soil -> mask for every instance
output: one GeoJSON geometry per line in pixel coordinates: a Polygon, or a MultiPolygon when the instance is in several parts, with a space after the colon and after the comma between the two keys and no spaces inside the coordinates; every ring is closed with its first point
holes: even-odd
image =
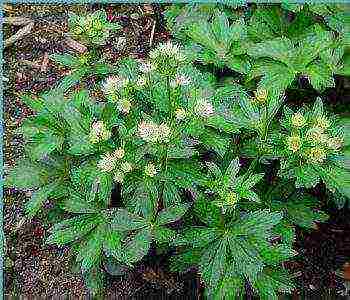
{"type": "MultiPolygon", "coordinates": [[[[23,154],[23,140],[13,132],[25,118],[34,113],[20,101],[20,94],[24,92],[39,93],[50,88],[65,75],[66,70],[49,61],[46,68],[42,68],[44,57],[53,53],[74,53],[64,42],[64,34],[68,31],[67,24],[68,12],[90,12],[101,8],[106,10],[109,19],[122,25],[123,29],[112,38],[103,51],[112,63],[123,57],[132,56],[142,58],[148,55],[152,27],[155,22],[153,45],[168,39],[170,35],[165,29],[161,15],[163,6],[153,4],[137,5],[87,5],[83,6],[69,5],[21,5],[4,5],[4,17],[22,16],[34,20],[34,27],[28,35],[6,48],[4,52],[4,74],[5,78],[4,101],[5,137],[4,142],[5,174],[23,154]]],[[[41,219],[35,218],[29,222],[23,222],[23,206],[32,192],[6,188],[4,192],[4,229],[6,238],[5,277],[5,293],[7,297],[23,295],[30,296],[58,297],[63,295],[80,298],[88,298],[88,292],[78,271],[71,268],[72,258],[68,247],[52,247],[43,243],[50,224],[41,219]]],[[[346,299],[345,282],[340,273],[345,263],[350,261],[350,210],[345,208],[340,210],[326,204],[324,208],[331,216],[330,221],[319,225],[316,230],[309,232],[298,230],[295,246],[300,255],[287,266],[296,276],[297,288],[293,299],[320,299],[325,295],[331,299],[346,299]]],[[[141,262],[134,270],[129,270],[124,277],[108,276],[107,299],[200,299],[201,285],[195,273],[191,272],[180,276],[168,273],[160,263],[163,259],[155,257],[150,261],[141,262]]],[[[341,107],[349,107],[349,79],[338,77],[336,88],[326,92],[329,104],[341,103],[341,107]]],[[[14,34],[21,27],[4,24],[4,39],[14,34]]],[[[46,203],[48,209],[51,203],[46,203]]]]}

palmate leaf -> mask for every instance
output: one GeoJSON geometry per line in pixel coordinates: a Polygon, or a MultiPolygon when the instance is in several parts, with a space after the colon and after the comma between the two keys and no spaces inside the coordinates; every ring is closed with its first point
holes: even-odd
{"type": "Polygon", "coordinates": [[[42,187],[38,190],[33,193],[30,200],[26,203],[25,209],[27,217],[31,218],[36,215],[36,214],[41,208],[43,204],[48,198],[49,197],[51,192],[59,185],[60,185],[60,182],[53,182],[51,183],[46,185],[42,187]]]}
{"type": "Polygon", "coordinates": [[[41,186],[46,183],[48,179],[49,173],[40,163],[33,162],[27,159],[21,159],[5,178],[5,187],[16,187],[20,189],[37,188],[41,186]]]}
{"type": "Polygon", "coordinates": [[[311,83],[314,88],[321,91],[328,87],[334,87],[335,83],[332,70],[324,63],[322,62],[316,62],[312,64],[311,64],[306,68],[305,72],[307,73],[311,83]]]}
{"type": "Polygon", "coordinates": [[[100,221],[99,215],[84,215],[70,219],[64,221],[55,225],[51,230],[50,236],[46,239],[46,243],[51,244],[55,244],[61,246],[66,244],[77,240],[83,237],[96,227],[100,221]]]}
{"type": "Polygon", "coordinates": [[[83,273],[90,271],[93,268],[99,267],[102,257],[102,251],[103,243],[105,232],[105,224],[100,224],[87,236],[85,240],[80,247],[79,252],[77,257],[77,261],[81,263],[81,269],[83,273]]]}
{"type": "Polygon", "coordinates": [[[289,274],[284,270],[280,268],[265,268],[257,277],[252,283],[254,289],[261,298],[265,300],[275,300],[279,299],[278,294],[279,292],[284,293],[291,293],[294,288],[294,284],[293,284],[289,274]]]}
{"type": "Polygon", "coordinates": [[[152,236],[150,231],[149,228],[144,228],[137,233],[128,240],[123,251],[124,261],[128,264],[132,264],[142,259],[148,252],[149,251],[152,239],[152,236]]]}
{"type": "Polygon", "coordinates": [[[143,228],[144,227],[148,225],[147,221],[143,218],[135,214],[131,214],[131,213],[124,209],[117,209],[113,214],[114,216],[111,223],[112,228],[118,231],[130,231],[143,228]]]}

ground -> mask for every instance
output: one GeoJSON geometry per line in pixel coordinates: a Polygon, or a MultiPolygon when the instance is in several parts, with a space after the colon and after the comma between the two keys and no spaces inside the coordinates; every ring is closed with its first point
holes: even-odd
{"type": "MultiPolygon", "coordinates": [[[[35,26],[25,37],[4,49],[4,107],[5,129],[4,147],[5,173],[23,153],[23,140],[13,133],[23,119],[34,113],[20,101],[20,94],[24,92],[38,93],[53,86],[67,71],[46,58],[53,53],[70,53],[74,52],[64,41],[67,30],[68,11],[79,12],[97,10],[100,5],[78,6],[30,5],[4,5],[5,17],[21,16],[33,20],[35,26]]],[[[43,244],[49,225],[47,221],[34,218],[29,222],[23,220],[23,205],[32,191],[20,191],[8,188],[4,193],[4,228],[6,239],[5,284],[7,295],[26,295],[59,296],[69,292],[70,296],[81,297],[88,294],[79,272],[70,267],[72,259],[68,247],[58,248],[43,244]]],[[[344,280],[336,273],[347,260],[350,252],[350,214],[348,209],[335,213],[335,209],[326,207],[334,217],[331,222],[320,225],[318,229],[309,233],[298,231],[296,249],[303,255],[288,266],[295,274],[299,290],[295,294],[304,294],[319,300],[321,287],[322,292],[335,295],[344,292],[344,280]]],[[[147,55],[151,43],[155,44],[170,38],[164,27],[161,15],[161,7],[157,5],[109,5],[104,7],[111,21],[120,23],[123,27],[122,31],[113,36],[105,48],[105,55],[114,63],[121,57],[131,56],[143,58],[147,55]],[[152,39],[152,30],[154,26],[154,35],[152,39]]],[[[139,264],[136,269],[128,271],[123,278],[110,276],[108,282],[108,299],[136,299],[141,295],[150,299],[197,299],[200,285],[199,280],[191,273],[178,276],[166,273],[160,263],[147,262],[139,264]]],[[[338,77],[336,88],[329,91],[329,104],[339,103],[346,105],[349,101],[349,81],[338,77]]],[[[4,39],[14,34],[21,27],[4,24],[4,39]]]]}

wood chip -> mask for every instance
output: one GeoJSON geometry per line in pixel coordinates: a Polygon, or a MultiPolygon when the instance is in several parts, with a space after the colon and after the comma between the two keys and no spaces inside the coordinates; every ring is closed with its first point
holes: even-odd
{"type": "Polygon", "coordinates": [[[154,20],[152,29],[150,38],[149,43],[149,44],[150,49],[153,43],[154,35],[155,31],[156,21],[154,20]]]}
{"type": "Polygon", "coordinates": [[[66,37],[64,40],[64,41],[67,45],[67,46],[76,51],[80,53],[85,53],[87,51],[87,47],[84,45],[76,41],[69,37],[66,37]]]}
{"type": "Polygon", "coordinates": [[[46,72],[47,70],[48,65],[49,61],[49,56],[47,52],[45,52],[42,62],[40,69],[41,72],[46,72]]]}
{"type": "Polygon", "coordinates": [[[4,41],[4,46],[5,48],[9,46],[17,41],[21,39],[30,33],[34,25],[34,22],[31,22],[19,30],[12,36],[4,41]]]}

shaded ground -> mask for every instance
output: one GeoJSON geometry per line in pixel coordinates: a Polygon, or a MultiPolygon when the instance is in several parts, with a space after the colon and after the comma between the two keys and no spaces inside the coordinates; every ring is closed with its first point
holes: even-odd
{"type": "MultiPolygon", "coordinates": [[[[19,100],[20,93],[28,91],[35,93],[48,89],[65,74],[66,70],[58,67],[49,61],[46,68],[42,68],[44,58],[46,54],[72,52],[63,41],[67,26],[68,11],[80,12],[85,10],[89,11],[97,9],[100,5],[84,6],[11,5],[5,7],[5,16],[19,16],[31,18],[36,23],[28,36],[5,49],[4,54],[4,64],[5,86],[4,94],[5,140],[4,150],[5,158],[5,173],[23,153],[22,139],[13,133],[23,119],[33,113],[19,100]]],[[[47,222],[35,219],[28,223],[22,223],[23,213],[22,207],[31,191],[19,191],[10,189],[5,191],[4,226],[6,241],[5,284],[7,295],[40,295],[48,297],[64,295],[68,290],[70,296],[81,297],[87,294],[79,272],[74,272],[70,266],[71,258],[67,247],[60,248],[44,245],[43,240],[49,226],[47,222]]],[[[340,293],[345,291],[343,281],[336,273],[350,257],[350,210],[337,211],[333,208],[326,208],[332,216],[330,222],[320,225],[318,230],[308,233],[299,231],[295,249],[302,255],[288,266],[296,275],[299,292],[295,294],[301,294],[310,299],[320,299],[321,294],[333,295],[333,299],[341,299],[340,293]]],[[[134,270],[128,272],[125,278],[110,277],[108,281],[108,299],[140,299],[141,295],[145,299],[195,299],[199,298],[195,293],[199,284],[192,273],[177,277],[163,272],[161,259],[155,258],[152,262],[142,263],[134,270]]],[[[112,63],[122,57],[127,56],[144,57],[148,53],[151,33],[154,22],[156,21],[153,44],[166,39],[168,35],[162,26],[159,7],[155,5],[104,5],[110,19],[123,25],[123,31],[115,35],[105,47],[105,54],[112,63]]],[[[329,90],[329,104],[341,103],[340,112],[344,108],[348,110],[350,85],[348,80],[341,78],[337,81],[337,88],[329,90]]],[[[20,27],[5,26],[5,38],[15,33],[20,27]]]]}

